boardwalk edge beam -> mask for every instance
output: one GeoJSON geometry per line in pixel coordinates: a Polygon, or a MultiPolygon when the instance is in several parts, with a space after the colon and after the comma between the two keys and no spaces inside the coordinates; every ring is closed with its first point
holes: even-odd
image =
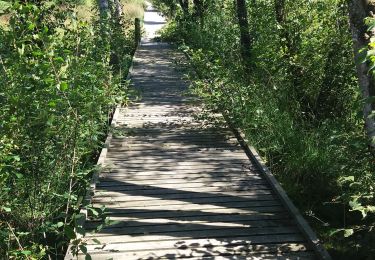
{"type": "Polygon", "coordinates": [[[320,259],[331,260],[330,256],[312,229],[296,207],[287,195],[285,191],[278,182],[274,176],[268,168],[263,160],[255,148],[249,144],[243,131],[232,124],[228,116],[224,115],[224,118],[238,140],[240,144],[249,158],[259,169],[263,174],[270,185],[283,204],[291,214],[293,218],[296,222],[299,228],[308,240],[309,243],[317,254],[320,259]]]}

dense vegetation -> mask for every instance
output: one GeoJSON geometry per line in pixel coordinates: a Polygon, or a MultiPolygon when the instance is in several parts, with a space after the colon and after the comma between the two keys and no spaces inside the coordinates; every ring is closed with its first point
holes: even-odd
{"type": "MultiPolygon", "coordinates": [[[[189,57],[192,69],[193,91],[203,98],[208,109],[220,111],[228,115],[235,124],[244,130],[250,140],[261,152],[281,183],[315,228],[333,257],[340,259],[352,258],[363,259],[375,254],[374,214],[375,210],[374,190],[375,186],[373,143],[369,139],[373,136],[366,122],[374,117],[374,113],[363,113],[365,106],[373,108],[372,99],[360,92],[358,81],[358,68],[370,65],[371,61],[365,61],[367,48],[371,48],[366,58],[374,60],[372,55],[374,44],[364,45],[365,49],[359,55],[357,49],[353,52],[352,30],[364,26],[363,19],[357,16],[356,10],[362,1],[322,0],[313,1],[291,0],[261,0],[257,1],[233,0],[214,1],[210,0],[153,0],[170,20],[168,27],[163,30],[164,39],[178,43],[189,57]],[[363,61],[357,60],[362,56],[363,61]]],[[[372,19],[368,18],[369,29],[373,30],[372,19]]],[[[364,78],[370,77],[366,69],[364,78]]],[[[371,32],[366,37],[372,37],[371,32]]]]}
{"type": "MultiPolygon", "coordinates": [[[[95,167],[97,153],[107,133],[110,115],[115,105],[126,101],[127,93],[127,82],[123,80],[127,73],[135,47],[133,32],[133,23],[120,17],[113,1],[109,1],[110,5],[106,13],[100,12],[95,1],[0,1],[1,14],[5,14],[0,29],[0,259],[39,259],[43,258],[56,259],[61,257],[69,239],[74,239],[80,231],[77,222],[82,216],[76,213],[95,167]]],[[[95,216],[98,211],[85,205],[95,216]]]]}

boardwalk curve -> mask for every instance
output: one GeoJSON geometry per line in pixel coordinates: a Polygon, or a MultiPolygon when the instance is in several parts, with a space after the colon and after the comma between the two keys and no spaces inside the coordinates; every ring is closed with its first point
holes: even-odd
{"type": "MultiPolygon", "coordinates": [[[[200,114],[200,109],[194,98],[186,95],[187,83],[182,80],[182,75],[175,69],[173,58],[179,55],[169,44],[151,42],[150,38],[155,35],[156,28],[162,26],[161,17],[150,7],[145,14],[146,31],[148,35],[137,51],[131,76],[132,82],[142,95],[142,99],[126,108],[119,108],[116,112],[117,133],[112,138],[103,163],[105,167],[97,179],[95,195],[91,198],[93,205],[98,207],[105,206],[111,220],[119,221],[114,225],[106,227],[98,233],[86,236],[99,240],[101,244],[88,240],[87,249],[93,259],[175,259],[179,258],[200,259],[315,259],[322,258],[300,225],[265,174],[262,166],[251,162],[236,136],[225,124],[213,124],[196,116],[200,114]]],[[[100,225],[100,221],[87,219],[85,229],[89,231],[100,225]]]]}

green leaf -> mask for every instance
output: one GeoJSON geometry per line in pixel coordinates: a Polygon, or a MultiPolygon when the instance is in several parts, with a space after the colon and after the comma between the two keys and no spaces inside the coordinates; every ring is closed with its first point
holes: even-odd
{"type": "Polygon", "coordinates": [[[66,226],[64,232],[68,239],[75,239],[76,237],[76,235],[73,228],[69,226],[66,226]]]}
{"type": "Polygon", "coordinates": [[[32,30],[37,26],[33,23],[29,23],[28,28],[28,30],[32,30]]]}
{"type": "Polygon", "coordinates": [[[56,102],[55,101],[51,101],[47,104],[51,107],[56,107],[56,102]]]}
{"type": "Polygon", "coordinates": [[[86,254],[85,256],[85,260],[92,260],[91,255],[90,254],[86,254]]]}
{"type": "Polygon", "coordinates": [[[55,225],[59,228],[61,227],[65,225],[64,224],[63,222],[59,222],[55,225]]]}
{"type": "Polygon", "coordinates": [[[368,58],[372,56],[375,56],[375,50],[371,50],[373,49],[369,50],[368,49],[367,53],[366,53],[368,58]]]}
{"type": "Polygon", "coordinates": [[[374,213],[375,213],[375,206],[367,206],[366,208],[367,212],[374,213]]]}
{"type": "Polygon", "coordinates": [[[93,242],[99,245],[102,243],[97,239],[95,238],[91,240],[93,241],[93,242]]]}
{"type": "Polygon", "coordinates": [[[101,224],[102,225],[98,225],[96,229],[97,233],[98,232],[102,230],[104,226],[101,224]]]}
{"type": "Polygon", "coordinates": [[[344,229],[334,229],[330,231],[328,235],[331,236],[332,236],[338,233],[344,229]]]}
{"type": "Polygon", "coordinates": [[[122,222],[120,221],[115,220],[111,220],[107,218],[105,220],[105,224],[108,226],[116,225],[122,222]]]}
{"type": "Polygon", "coordinates": [[[335,229],[329,232],[329,236],[332,236],[340,232],[344,231],[344,237],[349,237],[354,234],[354,230],[352,229],[335,229]]]}
{"type": "Polygon", "coordinates": [[[353,210],[357,210],[363,208],[361,204],[359,203],[357,199],[355,199],[351,201],[350,200],[349,204],[352,209],[353,210]]]}
{"type": "Polygon", "coordinates": [[[84,245],[79,245],[79,248],[83,254],[87,254],[87,247],[84,245]]]}
{"type": "Polygon", "coordinates": [[[21,56],[24,55],[25,47],[24,43],[23,45],[22,43],[21,48],[18,48],[18,52],[21,56]]]}
{"type": "Polygon", "coordinates": [[[64,59],[61,57],[57,57],[53,59],[56,61],[59,62],[64,62],[64,59]]]}
{"type": "Polygon", "coordinates": [[[340,178],[340,182],[354,182],[355,179],[354,176],[345,176],[347,177],[342,177],[340,178]]]}
{"type": "Polygon", "coordinates": [[[76,227],[76,232],[79,234],[84,236],[86,234],[86,230],[84,228],[80,227],[76,227]]]}
{"type": "Polygon", "coordinates": [[[91,208],[88,208],[92,213],[94,216],[99,216],[99,212],[95,209],[90,207],[91,208]]]}
{"type": "Polygon", "coordinates": [[[11,212],[11,208],[3,206],[2,205],[2,209],[6,212],[11,212]]]}
{"type": "Polygon", "coordinates": [[[26,236],[30,235],[30,232],[17,232],[17,235],[21,237],[22,236],[26,236]]]}
{"type": "Polygon", "coordinates": [[[59,86],[59,89],[62,91],[66,91],[68,88],[68,83],[66,82],[61,82],[59,86]]]}
{"type": "Polygon", "coordinates": [[[352,229],[345,229],[344,232],[344,237],[347,237],[345,238],[349,237],[354,234],[354,230],[352,229]]]}
{"type": "Polygon", "coordinates": [[[28,250],[24,250],[20,252],[22,254],[26,256],[33,254],[32,253],[32,252],[28,250]]]}

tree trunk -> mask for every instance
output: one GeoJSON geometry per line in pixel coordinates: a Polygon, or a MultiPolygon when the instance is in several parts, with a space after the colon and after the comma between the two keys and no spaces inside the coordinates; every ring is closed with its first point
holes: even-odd
{"type": "Polygon", "coordinates": [[[248,18],[247,11],[246,0],[235,0],[236,11],[237,13],[238,23],[240,30],[240,44],[241,54],[244,64],[245,68],[249,71],[251,70],[251,55],[252,39],[250,34],[248,18]]]}
{"type": "Polygon", "coordinates": [[[119,0],[114,0],[115,10],[114,14],[117,19],[118,19],[122,16],[123,12],[123,6],[120,2],[119,0]]]}
{"type": "Polygon", "coordinates": [[[189,13],[189,0],[179,0],[179,3],[183,11],[185,17],[187,17],[189,13]]]}
{"type": "MultiPolygon", "coordinates": [[[[356,67],[357,71],[359,86],[364,99],[368,100],[371,97],[375,95],[375,90],[374,79],[372,73],[369,73],[369,63],[362,63],[361,58],[360,50],[364,48],[368,48],[371,36],[375,36],[375,30],[369,32],[370,35],[367,34],[367,27],[364,23],[364,19],[370,16],[374,16],[375,10],[375,0],[350,0],[349,5],[350,26],[352,34],[356,67]]],[[[374,110],[374,105],[367,101],[363,108],[363,112],[365,120],[365,126],[368,137],[371,140],[370,145],[373,152],[375,148],[375,122],[374,118],[369,117],[374,110]]]]}
{"type": "Polygon", "coordinates": [[[109,5],[108,0],[98,0],[98,3],[101,16],[105,16],[109,14],[109,5]]]}
{"type": "Polygon", "coordinates": [[[290,79],[292,89],[289,89],[290,93],[292,93],[291,98],[298,102],[300,111],[298,119],[302,118],[306,120],[310,120],[313,118],[313,114],[311,102],[305,92],[303,86],[303,69],[299,65],[295,63],[294,58],[297,54],[297,50],[298,42],[296,37],[291,35],[288,28],[288,20],[287,13],[285,9],[285,0],[274,0],[276,20],[280,27],[279,31],[280,43],[280,47],[283,53],[283,57],[286,61],[285,66],[287,70],[288,75],[290,79]]]}
{"type": "Polygon", "coordinates": [[[280,27],[281,32],[280,35],[282,39],[283,44],[281,45],[287,50],[284,50],[286,55],[289,55],[292,50],[292,43],[291,38],[286,27],[287,23],[287,19],[285,9],[285,0],[275,0],[275,7],[276,19],[281,28],[280,27]]]}
{"type": "Polygon", "coordinates": [[[198,18],[199,20],[200,26],[203,27],[204,23],[204,6],[203,1],[205,0],[193,0],[194,6],[194,16],[198,18]]]}

